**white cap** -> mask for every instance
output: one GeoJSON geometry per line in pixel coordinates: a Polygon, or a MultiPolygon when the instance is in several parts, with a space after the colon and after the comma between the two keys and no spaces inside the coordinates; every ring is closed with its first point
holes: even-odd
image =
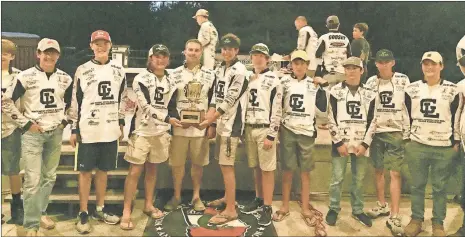
{"type": "Polygon", "coordinates": [[[38,50],[42,51],[42,52],[48,49],[52,48],[58,51],[59,53],[60,51],[61,53],[59,44],[56,40],[47,38],[43,38],[43,39],[39,41],[37,49],[38,50]]]}
{"type": "Polygon", "coordinates": [[[430,51],[425,53],[424,54],[422,58],[421,63],[425,60],[429,59],[430,60],[436,63],[443,63],[443,59],[441,55],[438,52],[434,51],[430,51]]]}
{"type": "Polygon", "coordinates": [[[196,18],[198,16],[203,16],[207,17],[209,16],[209,12],[207,10],[203,9],[199,9],[196,13],[192,18],[196,18]]]}

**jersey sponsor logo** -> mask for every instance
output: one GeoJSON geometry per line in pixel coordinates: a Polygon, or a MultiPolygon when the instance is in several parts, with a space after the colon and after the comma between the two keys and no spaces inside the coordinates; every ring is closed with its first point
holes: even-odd
{"type": "Polygon", "coordinates": [[[304,102],[303,97],[304,99],[304,95],[302,94],[293,94],[290,96],[289,105],[292,109],[292,111],[297,112],[304,112],[305,110],[304,105],[303,107],[304,102]]]}
{"type": "Polygon", "coordinates": [[[256,100],[258,99],[257,92],[258,94],[257,89],[251,89],[250,92],[250,96],[251,96],[249,100],[250,104],[254,107],[258,107],[259,106],[259,102],[256,100]]]}
{"type": "Polygon", "coordinates": [[[111,92],[111,82],[109,81],[101,81],[98,85],[98,95],[101,96],[102,100],[110,100],[115,98],[111,92]]]}
{"type": "Polygon", "coordinates": [[[344,35],[329,35],[329,39],[332,40],[345,40],[347,37],[344,35]]]}
{"type": "Polygon", "coordinates": [[[223,81],[218,81],[218,83],[217,83],[215,91],[218,98],[224,99],[225,82],[223,81]]]}
{"type": "Polygon", "coordinates": [[[391,91],[384,91],[379,93],[380,98],[380,102],[384,109],[385,108],[393,108],[395,107],[395,103],[392,103],[393,97],[393,92],[391,91]]]}
{"type": "Polygon", "coordinates": [[[345,43],[341,42],[331,42],[330,45],[336,47],[342,47],[346,45],[345,43]]]}
{"type": "Polygon", "coordinates": [[[164,88],[162,87],[157,87],[155,90],[154,100],[155,104],[160,105],[164,105],[163,98],[163,94],[164,88]]]}
{"type": "Polygon", "coordinates": [[[435,113],[436,111],[436,99],[422,99],[420,102],[420,112],[424,114],[422,115],[427,118],[439,118],[439,113],[435,113]]]}
{"type": "Polygon", "coordinates": [[[46,108],[56,108],[57,106],[55,102],[55,97],[54,95],[55,89],[51,88],[45,88],[40,91],[40,103],[42,103],[45,107],[46,108]]]}
{"type": "Polygon", "coordinates": [[[347,101],[346,106],[346,110],[347,114],[351,116],[352,119],[362,119],[362,114],[360,114],[361,109],[360,108],[361,104],[360,101],[347,101]]]}

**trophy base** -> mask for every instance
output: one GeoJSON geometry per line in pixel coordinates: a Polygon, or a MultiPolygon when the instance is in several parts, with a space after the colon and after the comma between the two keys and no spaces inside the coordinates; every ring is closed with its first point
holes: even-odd
{"type": "Polygon", "coordinates": [[[199,124],[204,120],[205,116],[205,112],[204,110],[198,111],[200,110],[182,110],[180,113],[181,123],[184,125],[188,125],[195,126],[199,124]]]}

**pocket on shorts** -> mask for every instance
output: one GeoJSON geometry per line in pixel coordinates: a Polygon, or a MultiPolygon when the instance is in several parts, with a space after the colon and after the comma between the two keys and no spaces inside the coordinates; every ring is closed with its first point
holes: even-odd
{"type": "Polygon", "coordinates": [[[136,147],[135,146],[136,141],[139,136],[136,134],[132,134],[128,140],[128,145],[132,147],[136,147]]]}

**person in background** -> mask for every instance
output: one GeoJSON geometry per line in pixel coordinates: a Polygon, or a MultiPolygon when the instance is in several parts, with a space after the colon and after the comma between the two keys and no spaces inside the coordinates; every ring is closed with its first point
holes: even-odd
{"type": "Polygon", "coordinates": [[[371,52],[370,45],[366,39],[367,38],[365,38],[368,32],[368,25],[365,23],[356,23],[353,28],[353,32],[352,33],[353,37],[353,41],[351,43],[351,50],[352,56],[354,56],[358,57],[362,60],[364,67],[364,72],[361,79],[363,84],[364,82],[365,84],[368,75],[367,64],[371,56],[371,52]]]}
{"type": "Polygon", "coordinates": [[[215,55],[216,47],[218,40],[218,34],[217,30],[211,21],[209,21],[209,12],[204,9],[199,9],[196,13],[192,18],[196,19],[197,22],[200,28],[197,39],[201,42],[203,50],[202,59],[201,61],[204,66],[209,69],[214,69],[215,63],[215,55]]]}

